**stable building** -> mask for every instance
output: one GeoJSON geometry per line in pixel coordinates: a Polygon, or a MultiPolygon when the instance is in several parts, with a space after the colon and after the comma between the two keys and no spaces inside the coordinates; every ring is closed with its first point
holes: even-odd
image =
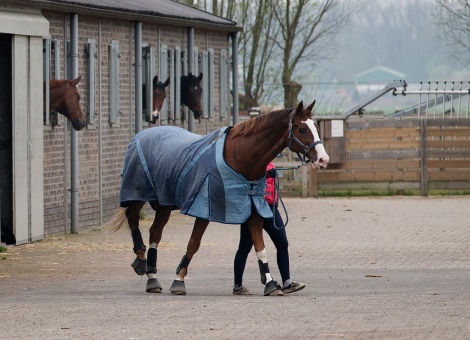
{"type": "Polygon", "coordinates": [[[151,126],[149,105],[142,101],[144,84],[150,86],[154,75],[163,81],[170,77],[170,85],[157,125],[174,125],[202,134],[238,122],[237,57],[237,34],[241,29],[233,21],[169,0],[142,0],[129,2],[124,0],[4,0],[0,6],[0,96],[0,189],[1,243],[20,244],[42,239],[45,235],[72,232],[101,225],[109,220],[118,207],[122,161],[129,141],[136,132],[151,126]],[[47,99],[48,79],[75,79],[79,74],[82,80],[78,86],[81,97],[81,107],[87,114],[87,126],[79,132],[72,130],[64,116],[49,112],[47,99]],[[187,108],[181,106],[178,87],[180,76],[190,73],[196,74],[203,73],[203,117],[195,122],[187,108]]]}

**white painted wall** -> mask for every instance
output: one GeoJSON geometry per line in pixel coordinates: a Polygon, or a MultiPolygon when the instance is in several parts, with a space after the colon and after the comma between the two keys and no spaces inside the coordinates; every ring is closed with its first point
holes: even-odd
{"type": "Polygon", "coordinates": [[[0,8],[0,33],[12,34],[12,92],[13,138],[13,229],[18,245],[44,238],[43,153],[43,70],[42,38],[49,34],[49,23],[38,11],[8,7],[0,8]]]}

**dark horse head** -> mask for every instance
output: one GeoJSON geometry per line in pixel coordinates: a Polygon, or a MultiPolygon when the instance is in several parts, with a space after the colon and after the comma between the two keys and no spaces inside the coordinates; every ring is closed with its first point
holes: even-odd
{"type": "MultiPolygon", "coordinates": [[[[152,111],[152,124],[156,124],[160,112],[163,105],[163,103],[166,97],[166,92],[165,88],[170,84],[170,78],[168,78],[163,84],[162,82],[158,80],[158,76],[153,77],[153,83],[152,88],[153,88],[152,111]]],[[[145,92],[144,90],[144,94],[145,96],[145,92]]]]}
{"type": "Polygon", "coordinates": [[[189,73],[189,75],[181,77],[181,100],[182,104],[186,106],[193,111],[194,117],[195,119],[199,119],[202,114],[202,104],[201,100],[202,96],[202,92],[201,81],[203,77],[202,73],[197,77],[189,73]]]}
{"type": "Polygon", "coordinates": [[[79,131],[86,125],[86,117],[81,108],[80,103],[80,95],[76,87],[82,76],[78,76],[75,80],[58,80],[54,79],[50,80],[49,89],[50,87],[50,111],[56,111],[66,117],[70,122],[74,130],[79,131]]]}

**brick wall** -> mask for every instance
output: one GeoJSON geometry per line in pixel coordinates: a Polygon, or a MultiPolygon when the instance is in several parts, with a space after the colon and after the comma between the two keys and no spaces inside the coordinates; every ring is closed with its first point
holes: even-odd
{"type": "MultiPolygon", "coordinates": [[[[89,125],[78,133],[79,139],[79,229],[92,227],[108,221],[119,206],[120,174],[124,154],[128,144],[134,133],[135,111],[134,92],[134,22],[78,15],[79,53],[79,73],[82,77],[79,87],[82,109],[86,112],[88,99],[86,46],[89,38],[95,39],[98,53],[95,74],[96,84],[95,93],[97,113],[93,125],[89,125]],[[108,46],[113,39],[119,41],[120,58],[119,63],[119,105],[121,113],[117,123],[110,125],[109,108],[108,46]],[[101,27],[101,40],[99,31],[101,27]]],[[[70,230],[69,212],[70,198],[70,133],[63,116],[59,115],[59,126],[44,126],[44,173],[45,227],[46,235],[70,230]]],[[[231,117],[220,119],[218,110],[219,90],[219,62],[221,49],[230,49],[226,33],[195,30],[195,46],[201,51],[213,48],[215,52],[215,91],[214,104],[216,109],[214,115],[209,119],[202,119],[194,123],[194,132],[202,134],[230,124],[231,117]]],[[[154,46],[158,55],[158,41],[172,49],[176,45],[186,48],[186,29],[178,27],[159,26],[143,22],[142,42],[154,46]]],[[[50,21],[50,38],[58,40],[61,47],[61,79],[65,74],[65,62],[66,40],[69,40],[69,14],[44,11],[44,16],[50,21]]],[[[156,56],[156,72],[158,75],[158,56],[156,56]]],[[[174,121],[169,120],[165,124],[175,125],[174,121]]],[[[183,122],[180,126],[187,127],[187,122],[183,122]]],[[[150,126],[144,122],[145,127],[150,126]]]]}

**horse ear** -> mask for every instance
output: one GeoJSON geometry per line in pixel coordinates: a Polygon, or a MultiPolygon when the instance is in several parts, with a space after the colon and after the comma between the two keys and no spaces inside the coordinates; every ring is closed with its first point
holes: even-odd
{"type": "Polygon", "coordinates": [[[300,101],[296,109],[296,112],[301,112],[303,109],[303,101],[300,101]]]}
{"type": "Polygon", "coordinates": [[[157,87],[158,83],[158,76],[156,76],[158,75],[154,76],[153,80],[153,84],[152,84],[154,89],[157,87]]]}
{"type": "Polygon", "coordinates": [[[168,78],[164,83],[163,85],[165,86],[163,87],[167,87],[170,83],[170,77],[168,77],[168,78]]]}
{"type": "Polygon", "coordinates": [[[314,100],[306,109],[311,112],[313,107],[314,107],[316,100],[314,100]]]}
{"type": "Polygon", "coordinates": [[[201,81],[203,77],[203,74],[202,71],[197,79],[198,79],[198,83],[199,82],[201,81]]]}
{"type": "Polygon", "coordinates": [[[79,75],[76,79],[70,81],[75,87],[79,82],[81,79],[81,75],[79,75]]]}

